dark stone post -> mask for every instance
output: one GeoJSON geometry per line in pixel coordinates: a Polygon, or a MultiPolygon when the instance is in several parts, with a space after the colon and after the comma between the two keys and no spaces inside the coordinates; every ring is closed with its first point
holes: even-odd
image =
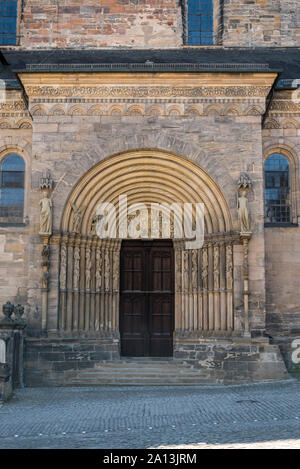
{"type": "Polygon", "coordinates": [[[23,374],[24,337],[26,323],[22,318],[24,311],[24,307],[20,305],[15,306],[8,301],[2,308],[3,314],[4,317],[0,320],[0,400],[5,400],[10,398],[14,388],[20,387],[24,387],[23,374]],[[14,312],[14,318],[11,317],[14,312]]]}

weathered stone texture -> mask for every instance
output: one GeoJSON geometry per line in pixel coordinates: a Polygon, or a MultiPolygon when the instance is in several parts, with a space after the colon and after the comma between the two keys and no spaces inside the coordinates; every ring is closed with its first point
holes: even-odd
{"type": "MultiPolygon", "coordinates": [[[[100,3],[94,0],[84,2],[76,0],[67,0],[63,3],[47,0],[40,2],[33,0],[25,0],[22,4],[22,12],[20,30],[22,46],[28,48],[58,47],[63,48],[129,47],[142,48],[162,48],[182,46],[185,27],[182,19],[184,15],[183,9],[184,3],[177,0],[121,0],[105,0],[100,3]]],[[[292,46],[299,45],[300,39],[300,4],[295,0],[231,0],[224,3],[221,9],[217,6],[215,11],[223,11],[223,37],[215,40],[227,46],[292,46]]],[[[219,12],[214,22],[219,22],[221,16],[219,12]]],[[[215,30],[222,30],[220,26],[215,24],[215,30]]]]}
{"type": "Polygon", "coordinates": [[[181,9],[178,4],[178,0],[149,0],[145,1],[137,0],[105,0],[100,2],[93,0],[84,1],[70,0],[56,3],[50,0],[39,2],[35,0],[27,0],[24,2],[21,28],[22,40],[22,46],[29,47],[79,47],[83,48],[94,47],[116,47],[120,46],[133,47],[176,47],[182,44],[182,22],[181,9]]]}
{"type": "Polygon", "coordinates": [[[29,386],[54,385],[67,385],[66,372],[70,378],[73,371],[74,377],[81,370],[88,369],[92,369],[104,361],[111,360],[116,360],[120,358],[119,343],[117,340],[102,338],[95,339],[30,339],[26,340],[26,345],[24,361],[25,371],[25,384],[29,386]]]}
{"type": "Polygon", "coordinates": [[[299,45],[300,39],[300,6],[298,1],[282,0],[254,0],[249,2],[248,0],[232,0],[229,2],[225,2],[224,11],[224,31],[223,44],[229,46],[292,46],[299,45]]]}
{"type": "Polygon", "coordinates": [[[281,153],[290,159],[290,173],[292,212],[293,227],[265,227],[266,265],[266,291],[267,329],[273,337],[286,335],[299,336],[300,330],[300,306],[299,302],[300,280],[299,274],[300,268],[300,228],[296,225],[299,221],[299,182],[300,120],[297,113],[293,114],[289,111],[289,104],[293,104],[286,97],[287,92],[279,95],[281,99],[276,99],[271,110],[270,118],[266,122],[263,132],[263,142],[265,157],[273,152],[281,153]]]}
{"type": "Polygon", "coordinates": [[[275,379],[288,379],[288,374],[279,350],[278,346],[266,344],[257,344],[249,342],[239,343],[230,341],[214,340],[184,341],[177,339],[175,343],[174,357],[183,361],[189,364],[195,369],[220,383],[228,384],[232,382],[242,382],[275,379]]]}

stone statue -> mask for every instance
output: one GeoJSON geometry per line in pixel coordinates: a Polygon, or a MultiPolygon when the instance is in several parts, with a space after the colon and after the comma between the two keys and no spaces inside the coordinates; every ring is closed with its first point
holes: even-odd
{"type": "Polygon", "coordinates": [[[227,246],[226,249],[226,281],[227,289],[232,289],[233,281],[233,270],[232,251],[232,246],[227,246]]]}
{"type": "Polygon", "coordinates": [[[208,288],[208,258],[207,249],[204,248],[203,250],[202,259],[202,274],[203,288],[206,289],[208,288]]]}
{"type": "Polygon", "coordinates": [[[74,252],[74,258],[73,277],[73,288],[78,289],[79,284],[80,272],[80,251],[79,247],[75,247],[74,252]]]}
{"type": "Polygon", "coordinates": [[[96,254],[96,289],[98,292],[101,288],[102,284],[102,273],[101,275],[102,267],[102,254],[100,249],[98,248],[97,247],[96,254]]]}
{"type": "Polygon", "coordinates": [[[52,231],[52,202],[50,198],[48,198],[48,194],[46,190],[43,193],[43,197],[40,201],[39,203],[40,207],[40,231],[39,233],[43,235],[51,235],[52,231]]]}
{"type": "Polygon", "coordinates": [[[81,206],[83,207],[75,207],[77,206],[73,203],[71,203],[72,208],[75,214],[74,215],[72,227],[72,232],[77,233],[79,233],[80,232],[81,224],[84,212],[86,208],[87,207],[81,206]]]}
{"type": "Polygon", "coordinates": [[[251,231],[250,221],[250,217],[248,205],[248,200],[246,195],[246,191],[242,191],[240,197],[238,197],[238,214],[241,232],[242,233],[250,233],[251,231]]]}
{"type": "Polygon", "coordinates": [[[220,275],[219,264],[220,260],[219,253],[219,248],[220,247],[216,246],[214,248],[214,272],[213,270],[214,278],[214,288],[216,291],[219,287],[219,273],[220,275]]]}

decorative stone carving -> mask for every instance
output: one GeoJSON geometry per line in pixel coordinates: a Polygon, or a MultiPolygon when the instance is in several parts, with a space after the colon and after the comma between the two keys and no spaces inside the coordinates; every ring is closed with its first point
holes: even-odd
{"type": "Polygon", "coordinates": [[[82,220],[86,207],[82,206],[83,207],[78,207],[73,203],[71,203],[72,208],[74,212],[74,216],[72,226],[72,232],[79,234],[80,232],[82,220]]]}
{"type": "Polygon", "coordinates": [[[102,216],[100,216],[95,213],[92,218],[91,228],[91,232],[89,232],[93,235],[96,234],[96,229],[98,221],[101,217],[102,216]]]}
{"type": "Polygon", "coordinates": [[[218,290],[219,288],[219,283],[220,267],[219,265],[220,263],[219,246],[214,246],[214,268],[213,272],[214,276],[214,290],[218,290]]]}
{"type": "Polygon", "coordinates": [[[232,246],[228,245],[230,246],[226,246],[226,286],[228,290],[231,290],[233,286],[233,270],[232,251],[232,246]]]}
{"type": "Polygon", "coordinates": [[[45,171],[43,174],[42,178],[40,178],[40,189],[43,190],[52,190],[53,186],[53,181],[51,176],[50,171],[45,171]]]}
{"type": "Polygon", "coordinates": [[[49,192],[45,191],[43,193],[43,197],[40,201],[39,206],[40,204],[40,229],[39,234],[42,235],[51,235],[52,233],[52,202],[50,198],[48,197],[48,193],[49,192]]]}
{"type": "Polygon", "coordinates": [[[74,289],[78,289],[79,287],[80,269],[80,249],[77,245],[74,250],[74,256],[73,275],[73,287],[74,289]]]}
{"type": "Polygon", "coordinates": [[[243,189],[245,190],[250,189],[252,186],[252,182],[248,174],[246,173],[242,173],[238,182],[238,187],[241,191],[243,189]]]}
{"type": "Polygon", "coordinates": [[[208,255],[207,250],[205,247],[202,251],[202,275],[203,287],[206,291],[208,287],[208,255]]]}
{"type": "Polygon", "coordinates": [[[198,273],[198,269],[197,254],[198,254],[196,250],[193,250],[192,253],[192,286],[193,290],[195,290],[197,289],[198,273]]]}
{"type": "Polygon", "coordinates": [[[86,290],[88,290],[90,289],[91,273],[92,264],[91,259],[91,252],[89,247],[87,248],[86,249],[86,259],[85,272],[85,276],[86,290]]]}
{"type": "Polygon", "coordinates": [[[96,253],[96,289],[97,291],[101,290],[102,284],[102,254],[101,249],[97,248],[96,253]]]}
{"type": "Polygon", "coordinates": [[[22,317],[24,313],[24,306],[23,306],[19,304],[18,305],[14,307],[14,313],[17,320],[21,321],[22,319],[22,317]]]}
{"type": "Polygon", "coordinates": [[[43,245],[42,252],[42,257],[45,258],[49,258],[50,254],[50,246],[48,245],[43,245]]]}
{"type": "Polygon", "coordinates": [[[60,288],[63,290],[67,289],[66,288],[66,264],[67,254],[67,250],[65,245],[62,245],[61,248],[60,268],[60,288]]]}
{"type": "Polygon", "coordinates": [[[257,97],[267,96],[270,90],[270,86],[205,86],[137,86],[61,86],[59,87],[38,85],[32,86],[31,85],[26,87],[27,94],[31,96],[50,97],[90,97],[133,98],[154,97],[158,98],[165,97],[173,97],[177,98],[188,97],[257,97]]]}
{"type": "Polygon", "coordinates": [[[105,268],[104,272],[105,286],[105,290],[108,291],[109,291],[110,287],[110,275],[111,271],[110,266],[110,259],[109,252],[106,251],[105,254],[105,268]]]}
{"type": "Polygon", "coordinates": [[[3,305],[2,310],[4,316],[7,321],[12,321],[11,316],[13,314],[14,310],[14,305],[9,301],[8,301],[3,305]]]}

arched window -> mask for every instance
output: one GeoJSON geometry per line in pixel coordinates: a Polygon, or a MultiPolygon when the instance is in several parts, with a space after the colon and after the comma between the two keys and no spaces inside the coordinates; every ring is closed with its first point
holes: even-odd
{"type": "Polygon", "coordinates": [[[187,0],[186,5],[187,12],[186,17],[187,24],[186,41],[188,45],[214,45],[214,9],[213,0],[187,0]]]}
{"type": "Polygon", "coordinates": [[[24,203],[24,188],[25,164],[23,158],[16,154],[10,154],[1,161],[0,166],[0,220],[5,221],[19,221],[23,219],[24,203]]]}
{"type": "Polygon", "coordinates": [[[290,183],[290,165],[288,159],[283,155],[275,153],[268,157],[265,163],[265,219],[266,223],[279,224],[284,224],[291,223],[290,183]]]}

